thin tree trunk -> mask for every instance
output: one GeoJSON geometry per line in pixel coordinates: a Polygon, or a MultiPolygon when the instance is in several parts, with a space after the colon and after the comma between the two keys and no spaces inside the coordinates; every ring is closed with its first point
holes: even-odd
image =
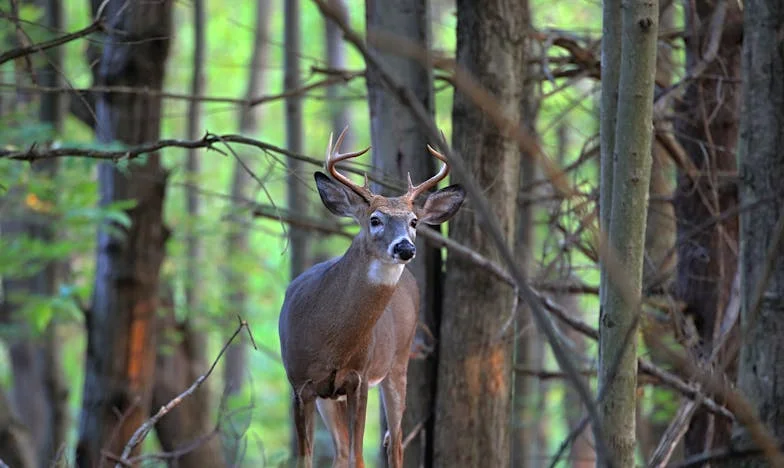
{"type": "MultiPolygon", "coordinates": [[[[654,140],[653,145],[649,206],[645,242],[645,258],[643,272],[643,293],[648,297],[669,298],[675,273],[676,258],[672,254],[675,244],[676,226],[674,208],[671,201],[674,189],[674,169],[671,158],[666,149],[658,140],[654,140]]],[[[673,415],[672,405],[657,398],[647,404],[641,400],[638,404],[638,415],[644,416],[637,418],[638,443],[643,460],[647,461],[667,427],[667,414],[673,415]],[[646,413],[644,406],[649,408],[646,413]]],[[[660,40],[658,49],[656,81],[657,85],[664,87],[671,85],[674,68],[671,43],[660,40]]],[[[674,3],[666,0],[660,4],[660,29],[663,33],[674,29],[674,3]]],[[[653,392],[669,392],[669,389],[657,388],[653,392]]],[[[661,129],[658,131],[669,131],[669,129],[661,129]]]]}
{"type": "MultiPolygon", "coordinates": [[[[514,379],[513,401],[512,466],[537,468],[547,459],[542,456],[546,446],[541,443],[543,418],[540,410],[545,401],[544,385],[537,377],[515,374],[514,379]]],[[[515,368],[542,369],[545,347],[543,336],[538,332],[528,307],[521,305],[515,323],[515,368]]],[[[533,258],[534,224],[534,188],[529,191],[518,193],[518,211],[516,223],[515,250],[518,254],[520,264],[529,272],[532,266],[533,258]]],[[[528,78],[534,74],[528,65],[521,73],[523,86],[521,105],[522,121],[530,135],[536,135],[536,123],[540,102],[538,81],[528,78]]],[[[536,176],[535,156],[524,152],[521,154],[520,173],[520,187],[533,187],[536,176]]],[[[522,19],[527,35],[531,28],[530,3],[526,0],[521,8],[522,19]]],[[[524,50],[524,63],[528,64],[527,57],[534,56],[533,41],[526,39],[524,50]]]]}
{"type": "MultiPolygon", "coordinates": [[[[509,333],[500,335],[515,304],[513,293],[509,288],[458,257],[448,256],[443,311],[439,342],[438,382],[435,415],[434,465],[456,467],[510,466],[511,436],[510,432],[513,348],[509,333]]],[[[457,0],[457,66],[474,75],[476,81],[493,95],[507,118],[519,121],[522,95],[523,49],[525,34],[524,13],[525,1],[484,1],[457,0]]],[[[455,92],[453,108],[453,146],[462,156],[493,207],[507,239],[513,241],[516,227],[516,203],[520,180],[520,153],[516,144],[508,138],[507,133],[495,127],[464,93],[455,92]]],[[[468,208],[456,215],[449,231],[454,239],[498,262],[499,256],[477,215],[468,208]]]]}
{"type": "MultiPolygon", "coordinates": [[[[426,156],[428,140],[424,130],[411,115],[411,111],[398,100],[384,85],[376,70],[371,67],[368,71],[367,80],[373,153],[372,160],[374,170],[403,184],[409,172],[414,181],[426,180],[435,173],[434,159],[426,156]]],[[[404,461],[406,467],[432,466],[433,423],[432,410],[436,390],[437,356],[426,352],[421,358],[411,360],[409,364],[405,415],[402,427],[404,438],[421,426],[417,435],[406,447],[404,461]]],[[[400,37],[425,49],[430,45],[430,27],[428,1],[405,0],[393,2],[366,1],[367,29],[370,38],[375,33],[382,33],[392,37],[400,37]]],[[[418,260],[409,267],[416,278],[420,289],[420,327],[415,342],[424,344],[421,349],[427,349],[436,340],[440,324],[442,269],[441,253],[439,249],[428,246],[423,239],[417,239],[418,260]]],[[[417,60],[396,54],[382,44],[378,44],[377,50],[401,83],[411,89],[419,101],[425,104],[430,113],[434,113],[432,70],[421,65],[417,60]]],[[[384,467],[388,461],[385,455],[380,457],[384,467]]],[[[380,193],[387,191],[379,187],[374,187],[380,193]]]]}
{"type": "MultiPolygon", "coordinates": [[[[690,39],[686,48],[687,72],[696,73],[710,55],[717,54],[697,79],[691,80],[676,111],[678,118],[675,122],[679,141],[693,165],[702,175],[696,176],[680,171],[674,203],[677,219],[678,255],[676,295],[685,305],[684,315],[694,323],[701,342],[694,345],[693,356],[710,356],[728,303],[737,266],[738,216],[729,217],[695,233],[696,227],[737,206],[737,189],[734,183],[723,179],[720,174],[734,172],[736,168],[735,148],[738,137],[740,102],[740,72],[742,33],[742,13],[737,3],[699,0],[686,3],[686,21],[690,39]],[[723,17],[717,17],[717,12],[725,12],[723,17]]],[[[730,439],[731,424],[716,418],[699,408],[694,415],[684,439],[685,457],[728,445],[730,439]]],[[[734,379],[736,363],[727,368],[729,379],[734,379]]]]}
{"type": "MultiPolygon", "coordinates": [[[[207,368],[205,352],[207,336],[193,325],[201,299],[198,287],[201,283],[199,264],[201,260],[201,246],[195,230],[200,214],[198,192],[196,186],[200,170],[199,149],[188,150],[186,165],[187,182],[186,193],[186,203],[189,221],[186,226],[186,262],[185,301],[187,316],[182,323],[178,323],[175,313],[173,294],[170,284],[162,285],[161,304],[158,322],[160,329],[169,331],[158,348],[156,364],[156,379],[151,408],[154,412],[190,386],[207,368]]],[[[170,465],[183,468],[194,467],[216,467],[225,466],[219,438],[212,419],[210,386],[203,386],[170,412],[155,427],[163,451],[173,453],[193,444],[193,449],[169,460],[170,465]]],[[[194,55],[191,94],[195,96],[202,95],[204,87],[205,39],[205,0],[193,0],[194,24],[194,55]]],[[[200,132],[200,102],[195,100],[189,103],[187,130],[189,139],[198,139],[200,132]]]]}
{"type": "MultiPolygon", "coordinates": [[[[286,0],[284,10],[284,90],[292,90],[300,87],[300,0],[286,0]]],[[[287,158],[287,201],[289,210],[301,214],[307,214],[307,185],[303,182],[310,179],[305,177],[302,163],[292,158],[287,158]]],[[[300,96],[292,95],[286,98],[285,106],[286,110],[286,146],[289,151],[296,153],[302,153],[302,108],[300,96]]],[[[289,226],[290,278],[292,280],[301,274],[308,267],[307,231],[294,226],[289,226]]],[[[290,448],[292,453],[296,453],[296,439],[294,429],[292,424],[290,448]]]]}
{"type": "Polygon", "coordinates": [[[614,154],[616,160],[612,178],[612,199],[609,224],[609,241],[610,253],[617,261],[618,267],[615,274],[608,270],[603,280],[607,281],[600,314],[599,327],[599,382],[601,426],[608,453],[599,453],[598,466],[614,466],[625,467],[634,465],[637,358],[636,333],[642,281],[644,243],[651,164],[652,108],[658,26],[658,1],[635,0],[624,3],[621,15],[623,38],[618,86],[618,104],[616,117],[614,154]]]}
{"type": "MultiPolygon", "coordinates": [[[[174,297],[172,286],[164,282],[161,286],[159,317],[156,321],[160,329],[170,331],[160,338],[159,350],[156,363],[156,379],[152,403],[153,413],[176,397],[198,379],[207,369],[204,354],[204,334],[192,329],[192,322],[187,320],[178,324],[174,311],[174,297]]],[[[217,468],[227,466],[221,448],[220,438],[211,408],[211,397],[207,386],[202,386],[162,418],[156,426],[156,430],[162,449],[167,453],[183,452],[180,456],[169,458],[168,463],[171,468],[217,468]],[[192,450],[182,450],[192,446],[192,450]]]]}
{"type": "MultiPolygon", "coordinates": [[[[25,331],[9,342],[10,361],[13,373],[13,384],[10,394],[10,401],[16,414],[27,429],[35,448],[33,452],[40,467],[48,467],[55,459],[65,442],[68,420],[67,398],[68,390],[65,384],[60,359],[61,341],[58,336],[57,323],[50,322],[43,334],[36,336],[25,326],[25,331]]],[[[50,260],[37,274],[23,278],[2,278],[5,299],[3,315],[6,320],[17,322],[25,319],[16,315],[15,310],[23,304],[15,302],[14,297],[38,296],[49,299],[57,293],[59,262],[50,260]]],[[[47,242],[53,238],[52,220],[45,214],[21,208],[13,215],[4,217],[2,224],[3,235],[7,237],[17,236],[47,242]]],[[[62,129],[63,116],[62,101],[59,94],[45,93],[40,97],[39,120],[50,127],[51,138],[58,137],[62,129]]],[[[54,48],[46,51],[44,65],[37,71],[41,86],[59,86],[61,82],[62,48],[54,48]]],[[[59,0],[49,0],[40,3],[45,12],[44,19],[45,25],[55,31],[62,30],[62,9],[59,0]]],[[[35,178],[55,185],[59,163],[54,160],[37,162],[32,166],[35,178]]],[[[56,202],[55,188],[42,195],[46,202],[56,202]]],[[[7,197],[21,197],[23,190],[18,193],[10,192],[7,197]]],[[[16,205],[24,207],[20,200],[16,205]]]]}
{"type": "MultiPolygon", "coordinates": [[[[248,244],[248,229],[242,221],[245,217],[240,209],[243,204],[239,201],[249,198],[249,189],[253,179],[242,164],[235,162],[232,179],[231,197],[236,205],[231,208],[232,214],[229,218],[230,223],[226,241],[226,251],[229,262],[225,267],[225,287],[228,291],[228,304],[232,305],[233,310],[244,316],[247,310],[247,275],[233,267],[232,259],[239,258],[247,254],[248,244]]],[[[250,66],[245,97],[249,99],[256,97],[264,91],[266,75],[265,70],[268,64],[269,42],[269,25],[272,7],[270,0],[256,0],[255,30],[250,62],[250,66]]],[[[240,393],[244,386],[248,370],[247,344],[243,336],[230,346],[226,353],[224,373],[225,392],[228,396],[240,393]]],[[[240,133],[244,135],[252,135],[258,132],[261,115],[261,107],[241,107],[238,116],[240,133]]],[[[245,160],[245,166],[252,167],[249,161],[245,160]]],[[[226,319],[235,319],[234,313],[226,319]]]]}
{"type": "MultiPolygon", "coordinates": [[[[158,153],[128,163],[123,171],[106,162],[99,166],[101,205],[123,200],[134,200],[135,206],[126,211],[132,224],[126,229],[116,225],[114,230],[122,230],[122,236],[103,229],[98,236],[96,275],[91,308],[86,317],[87,344],[83,400],[76,459],[76,466],[94,468],[106,461],[105,453],[118,455],[133,433],[149,415],[152,396],[156,351],[156,313],[158,306],[158,279],[168,233],[163,223],[163,207],[166,179],[158,153]]],[[[161,91],[172,29],[172,1],[129,3],[123,0],[109,0],[104,9],[109,33],[102,39],[103,51],[95,73],[96,85],[141,87],[161,91]],[[130,42],[125,39],[128,35],[138,39],[130,42]]],[[[97,138],[100,143],[121,142],[127,144],[137,144],[159,140],[161,119],[161,97],[154,94],[99,94],[97,100],[97,138]]],[[[97,9],[97,0],[92,5],[97,9]]]]}
{"type": "MultiPolygon", "coordinates": [[[[784,4],[779,0],[753,0],[744,4],[744,17],[742,109],[739,149],[741,203],[745,206],[767,199],[768,201],[740,214],[741,238],[741,273],[743,345],[739,362],[738,383],[741,390],[752,404],[762,422],[777,440],[784,438],[784,362],[781,358],[784,354],[784,264],[782,260],[782,235],[784,211],[784,162],[781,151],[784,146],[784,73],[784,41],[781,32],[784,27],[784,4]]],[[[743,468],[774,466],[760,455],[734,464],[743,468]]],[[[733,442],[734,447],[747,447],[750,440],[747,432],[738,426],[738,435],[733,442]]]]}
{"type": "Polygon", "coordinates": [[[15,468],[34,468],[38,466],[35,444],[29,433],[21,422],[13,415],[13,411],[9,402],[4,392],[0,391],[0,460],[8,466],[15,468]]]}
{"type": "MultiPolygon", "coordinates": [[[[330,19],[324,18],[325,30],[326,57],[327,67],[332,70],[342,70],[346,68],[345,46],[343,42],[343,31],[330,19]]],[[[341,99],[341,84],[331,84],[326,90],[328,111],[331,119],[331,132],[336,136],[351,123],[348,105],[346,100],[341,99]]],[[[331,437],[322,419],[318,416],[315,420],[314,457],[314,466],[329,466],[332,462],[334,454],[334,449],[331,437]]],[[[330,248],[331,240],[329,236],[311,232],[312,242],[312,263],[317,263],[328,260],[334,255],[330,248]]],[[[348,20],[348,11],[343,0],[329,0],[329,5],[348,20]]],[[[331,215],[325,206],[321,203],[315,203],[313,208],[320,219],[329,219],[331,215]]],[[[343,148],[354,148],[354,132],[348,131],[345,136],[343,143],[343,148]]],[[[385,455],[379,462],[386,462],[385,455]]]]}

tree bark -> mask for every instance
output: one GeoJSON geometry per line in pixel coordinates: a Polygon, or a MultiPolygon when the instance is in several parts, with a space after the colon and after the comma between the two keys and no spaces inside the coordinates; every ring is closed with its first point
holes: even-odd
{"type": "Polygon", "coordinates": [[[603,156],[612,154],[615,162],[612,178],[612,199],[609,223],[609,252],[617,261],[617,275],[609,270],[603,278],[604,283],[599,323],[599,382],[601,426],[608,453],[599,453],[598,466],[634,466],[637,358],[636,333],[642,281],[644,244],[651,165],[652,109],[658,27],[658,1],[635,0],[624,3],[621,13],[622,43],[613,153],[602,152],[603,156]]]}
{"type": "MultiPolygon", "coordinates": [[[[240,208],[243,204],[240,200],[248,199],[250,184],[254,180],[243,165],[235,161],[232,179],[231,196],[236,206],[232,206],[232,213],[229,217],[230,223],[226,241],[226,251],[229,262],[225,267],[225,287],[228,292],[227,302],[232,305],[234,311],[244,316],[248,308],[247,297],[247,275],[233,266],[233,259],[246,255],[248,248],[248,231],[243,220],[248,218],[240,208]]],[[[245,95],[247,99],[255,98],[264,90],[266,75],[265,70],[268,63],[269,25],[272,6],[270,0],[256,0],[255,28],[247,86],[245,95]]],[[[225,360],[224,376],[225,394],[235,395],[241,392],[244,386],[248,369],[247,343],[244,334],[228,347],[225,360]]],[[[261,106],[240,108],[238,117],[240,134],[251,135],[258,132],[261,115],[261,106]]],[[[246,160],[244,166],[253,167],[246,160]]],[[[226,320],[235,320],[233,315],[226,320]]]]}
{"type": "MultiPolygon", "coordinates": [[[[406,447],[404,461],[405,467],[433,466],[433,423],[432,410],[436,393],[437,356],[426,351],[437,338],[440,322],[442,275],[441,250],[427,245],[424,239],[417,239],[417,260],[409,267],[416,278],[420,289],[420,326],[415,341],[423,352],[409,362],[406,404],[402,427],[405,438],[421,425],[419,433],[406,447]]],[[[375,69],[370,66],[367,76],[372,143],[372,167],[385,177],[403,183],[410,172],[413,181],[424,181],[436,172],[433,158],[427,154],[428,139],[425,131],[414,118],[409,108],[399,102],[394,93],[387,89],[375,69]]],[[[400,37],[426,50],[430,45],[428,1],[410,0],[391,2],[370,0],[366,2],[367,30],[369,38],[375,33],[382,33],[390,37],[400,37]]],[[[390,52],[388,45],[378,44],[374,49],[395,73],[398,80],[413,91],[418,100],[424,104],[430,113],[434,114],[432,70],[421,65],[417,60],[390,52]]],[[[400,195],[375,186],[377,192],[395,196],[400,195]]],[[[385,465],[387,460],[385,455],[380,458],[385,465]]]]}
{"type": "MultiPolygon", "coordinates": [[[[769,200],[752,210],[746,210],[740,213],[741,245],[740,258],[742,302],[741,314],[743,337],[738,376],[739,387],[757,411],[757,415],[778,441],[784,437],[784,362],[781,358],[784,353],[784,264],[781,260],[782,244],[782,217],[784,213],[784,161],[780,152],[784,142],[784,80],[784,40],[780,34],[784,24],[784,4],[779,0],[753,0],[744,5],[743,82],[743,105],[739,149],[741,203],[745,205],[769,200]]],[[[756,456],[735,465],[745,467],[771,466],[763,456],[756,456]]],[[[734,446],[746,446],[750,441],[747,433],[739,427],[734,446]]]]}
{"type": "MultiPolygon", "coordinates": [[[[511,339],[500,334],[514,304],[513,292],[505,285],[482,272],[466,261],[454,256],[448,256],[444,300],[439,342],[434,461],[435,466],[510,466],[510,432],[513,348],[511,339]]],[[[478,84],[487,89],[500,105],[505,116],[519,122],[522,87],[523,51],[525,32],[523,9],[525,1],[479,1],[459,0],[457,4],[457,65],[474,76],[478,84]]],[[[516,226],[516,202],[520,179],[520,150],[506,132],[495,127],[465,94],[456,90],[453,107],[453,146],[462,156],[493,207],[507,239],[513,240],[516,226]]],[[[476,214],[464,208],[454,219],[449,231],[453,238],[495,261],[500,261],[498,251],[491,247],[492,241],[476,214]]]]}
{"type": "MultiPolygon", "coordinates": [[[[136,205],[126,211],[132,223],[128,229],[115,225],[111,231],[104,229],[98,235],[96,275],[91,309],[87,315],[87,345],[84,388],[76,460],[78,467],[96,467],[106,461],[103,451],[118,456],[133,433],[148,416],[152,397],[156,347],[155,315],[158,307],[158,279],[168,233],[163,223],[163,207],[166,177],[157,153],[130,162],[122,170],[106,162],[99,166],[101,205],[123,200],[133,200],[136,205]]],[[[95,75],[97,85],[143,87],[161,91],[171,35],[172,1],[128,3],[122,0],[110,0],[104,10],[109,32],[102,38],[103,48],[95,75]]],[[[102,143],[119,142],[127,144],[139,144],[158,140],[160,135],[161,97],[157,95],[100,93],[97,99],[97,140],[102,143]]]]}

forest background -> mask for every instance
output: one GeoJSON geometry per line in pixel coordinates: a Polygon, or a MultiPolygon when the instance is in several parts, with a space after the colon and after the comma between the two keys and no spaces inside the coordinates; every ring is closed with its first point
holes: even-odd
{"type": "MultiPolygon", "coordinates": [[[[291,457],[289,386],[279,358],[277,319],[286,286],[304,267],[343,252],[357,228],[326,213],[319,203],[310,174],[322,165],[329,134],[350,126],[344,148],[374,147],[354,173],[367,172],[378,191],[399,190],[408,170],[420,181],[435,171],[424,145],[450,143],[466,164],[451,179],[479,184],[457,221],[441,231],[424,229],[415,271],[425,294],[409,379],[405,466],[587,466],[600,465],[695,466],[740,458],[749,465],[780,459],[782,364],[774,360],[784,341],[776,337],[784,278],[778,250],[784,227],[780,213],[782,163],[774,151],[784,131],[774,125],[784,93],[771,79],[781,67],[782,38],[769,34],[784,22],[784,5],[772,0],[741,4],[717,0],[603,2],[469,1],[126,1],[10,1],[0,9],[0,263],[3,353],[0,359],[0,459],[10,466],[81,466],[137,462],[183,466],[277,466],[291,457]],[[195,382],[202,386],[179,400],[172,400],[195,382]],[[615,196],[608,166],[617,186],[635,187],[615,196]],[[171,400],[161,419],[147,419],[171,400]]],[[[365,457],[381,466],[383,423],[376,393],[372,391],[365,457]]],[[[329,435],[319,428],[316,453],[329,460],[329,435]]]]}

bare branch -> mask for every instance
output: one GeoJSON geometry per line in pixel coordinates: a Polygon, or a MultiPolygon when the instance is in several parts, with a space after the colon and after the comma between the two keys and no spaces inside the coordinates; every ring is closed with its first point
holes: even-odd
{"type": "Polygon", "coordinates": [[[116,463],[115,468],[120,468],[130,464],[127,460],[134,448],[139,445],[153,428],[157,422],[178,405],[186,398],[195,392],[206,380],[212,373],[221,358],[233,341],[240,333],[244,329],[250,330],[246,321],[240,318],[238,326],[230,338],[224,345],[208,370],[203,374],[187,389],[164,406],[159,409],[159,411],[138,428],[125,446],[123,451],[116,463]]]}
{"type": "Polygon", "coordinates": [[[30,55],[37,52],[41,52],[48,49],[59,46],[83,37],[95,32],[103,30],[102,22],[99,20],[92,23],[85,28],[44,42],[33,44],[23,47],[13,49],[0,54],[0,65],[12,60],[30,55]]]}

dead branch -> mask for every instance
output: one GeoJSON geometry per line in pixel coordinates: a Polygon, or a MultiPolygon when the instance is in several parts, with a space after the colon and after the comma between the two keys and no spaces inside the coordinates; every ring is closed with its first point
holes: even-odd
{"type": "Polygon", "coordinates": [[[247,322],[239,317],[239,324],[234,332],[224,345],[208,370],[203,374],[187,389],[177,396],[164,406],[160,408],[158,412],[142,424],[135,432],[124,448],[122,453],[116,463],[115,468],[121,468],[130,464],[128,458],[133,449],[140,444],[154,427],[157,422],[199,388],[212,373],[221,358],[231,344],[243,329],[246,329],[255,348],[255,344],[247,322]]]}

